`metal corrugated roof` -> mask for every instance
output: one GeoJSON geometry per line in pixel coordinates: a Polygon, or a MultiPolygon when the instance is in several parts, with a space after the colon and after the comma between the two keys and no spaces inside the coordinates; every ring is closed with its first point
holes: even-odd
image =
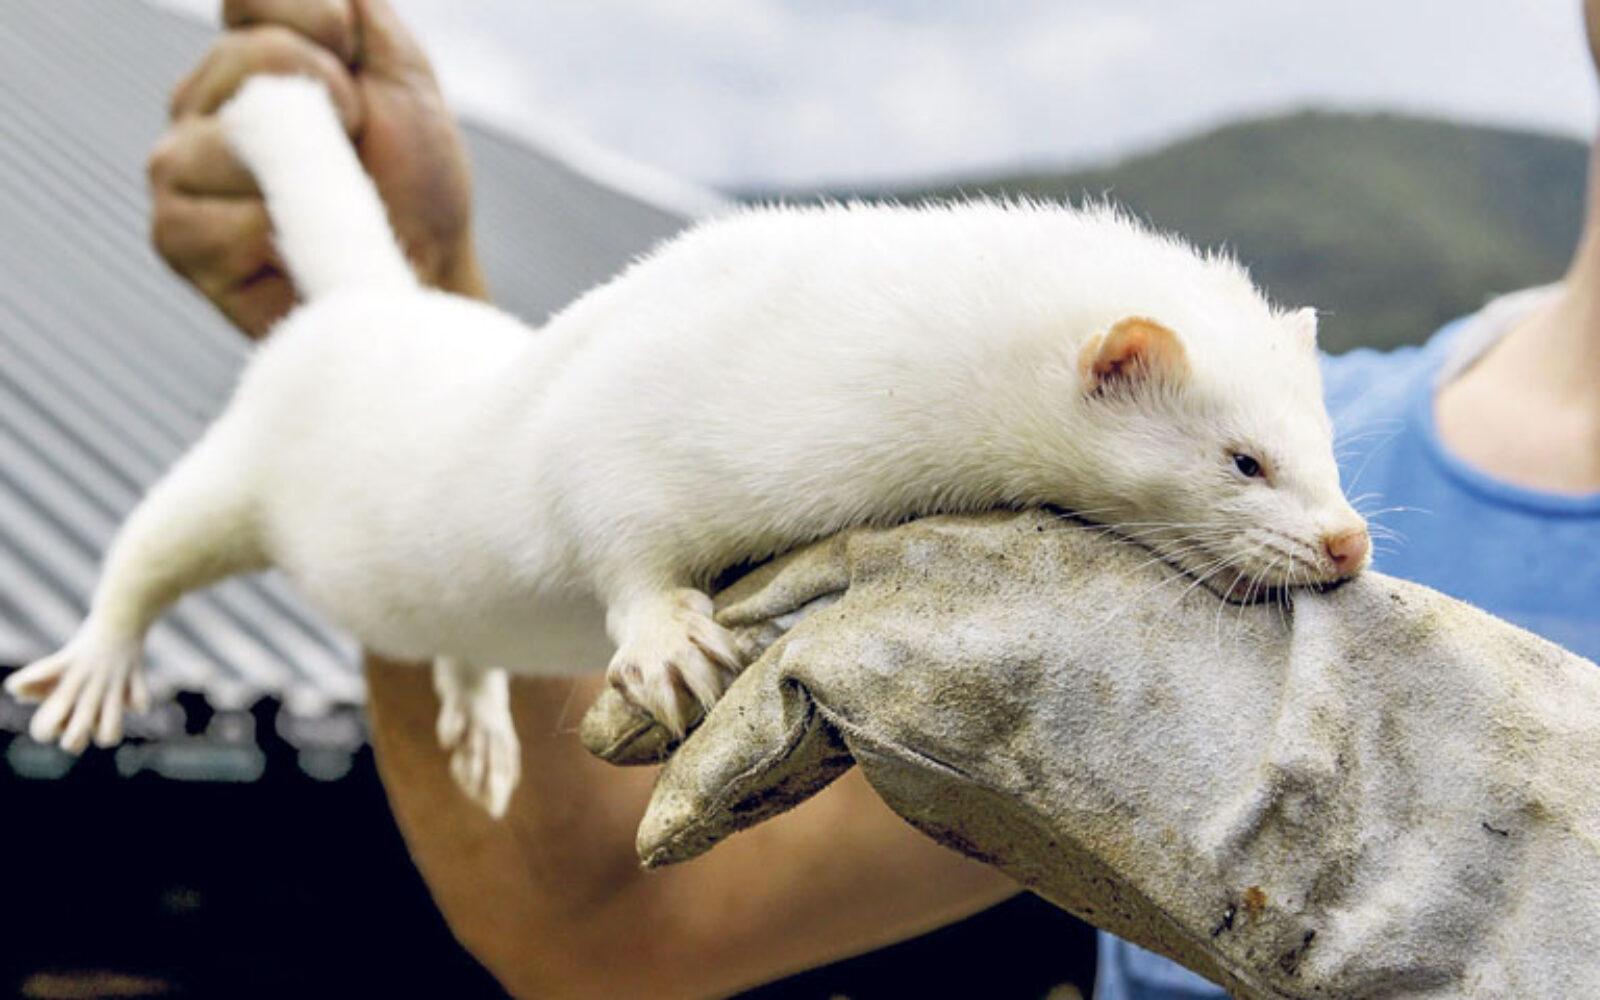
{"type": "MultiPolygon", "coordinates": [[[[62,645],[81,619],[102,553],[116,527],[149,485],[179,456],[221,406],[248,352],[243,339],[158,260],[149,246],[144,160],[162,128],[169,87],[197,62],[215,34],[211,28],[135,0],[0,0],[0,665],[21,665],[62,645]]],[[[471,124],[465,129],[475,168],[479,246],[498,302],[535,323],[683,224],[682,215],[603,185],[551,155],[471,124]]],[[[361,702],[362,685],[352,644],[323,627],[280,579],[272,575],[230,582],[186,599],[153,630],[148,647],[150,679],[156,691],[199,690],[217,708],[236,709],[270,693],[302,717],[361,702]]],[[[17,724],[17,712],[0,712],[0,726],[17,724]]]]}

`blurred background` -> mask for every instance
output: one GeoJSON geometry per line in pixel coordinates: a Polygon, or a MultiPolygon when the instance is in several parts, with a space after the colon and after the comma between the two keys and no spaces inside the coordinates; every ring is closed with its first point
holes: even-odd
{"type": "MultiPolygon", "coordinates": [[[[535,323],[686,222],[744,200],[1021,194],[1056,199],[1109,198],[1202,244],[1230,247],[1280,302],[1318,306],[1327,350],[1414,343],[1494,294],[1557,278],[1577,235],[1595,96],[1576,0],[1287,3],[1245,0],[1180,5],[1149,0],[969,2],[742,0],[592,2],[394,0],[434,58],[448,96],[464,116],[478,184],[477,232],[495,299],[535,323]]],[[[31,996],[500,995],[435,915],[392,825],[366,747],[356,655],[271,576],[229,584],[185,601],[150,641],[151,676],[163,700],[124,746],[75,760],[23,737],[28,711],[0,699],[0,992],[31,996]]],[[[211,44],[217,19],[213,0],[0,0],[0,673],[56,648],[80,620],[99,556],[124,513],[216,413],[246,355],[244,341],[148,249],[144,158],[164,126],[167,92],[211,44]]],[[[1026,898],[936,935],[760,991],[755,996],[1043,995],[1089,985],[1093,941],[1082,926],[1026,898]]]]}

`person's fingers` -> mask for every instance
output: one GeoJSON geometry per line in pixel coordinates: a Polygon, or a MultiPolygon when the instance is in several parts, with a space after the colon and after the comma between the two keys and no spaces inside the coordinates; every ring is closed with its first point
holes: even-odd
{"type": "Polygon", "coordinates": [[[233,153],[224,138],[219,120],[214,116],[189,116],[175,121],[157,142],[148,160],[147,171],[152,190],[164,190],[180,194],[225,197],[254,197],[260,193],[254,178],[233,153]]]}
{"type": "Polygon", "coordinates": [[[327,87],[347,130],[354,134],[361,125],[361,106],[351,74],[331,51],[280,25],[258,25],[228,32],[213,45],[197,68],[174,89],[170,109],[172,119],[211,114],[231,97],[251,74],[305,75],[320,80],[327,87]]]}
{"type": "Polygon", "coordinates": [[[330,51],[343,63],[350,65],[355,62],[356,44],[355,17],[348,0],[223,0],[223,23],[233,29],[263,24],[277,24],[292,30],[330,51]]]}
{"type": "Polygon", "coordinates": [[[356,16],[356,53],[354,64],[358,70],[392,78],[419,75],[431,78],[432,70],[426,55],[387,0],[350,0],[356,16]]]}
{"type": "Polygon", "coordinates": [[[182,194],[171,190],[156,190],[153,201],[152,241],[158,252],[172,268],[214,301],[275,259],[265,205],[260,199],[203,197],[182,194]]]}
{"type": "Polygon", "coordinates": [[[214,300],[227,318],[235,325],[253,338],[263,337],[276,322],[288,313],[296,302],[296,295],[291,283],[279,266],[268,264],[214,300]]]}

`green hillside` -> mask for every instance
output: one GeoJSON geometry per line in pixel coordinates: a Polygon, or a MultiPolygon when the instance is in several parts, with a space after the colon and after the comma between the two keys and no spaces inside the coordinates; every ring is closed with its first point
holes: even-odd
{"type": "Polygon", "coordinates": [[[1363,344],[1382,346],[1421,340],[1446,319],[1471,310],[1491,294],[1558,278],[1575,241],[1580,221],[1586,154],[1583,144],[1549,136],[1412,118],[1310,112],[1232,125],[1102,169],[1056,174],[1023,174],[942,187],[889,192],[900,199],[967,194],[1022,194],[1057,199],[1107,195],[1163,228],[1179,231],[1202,245],[1228,244],[1278,302],[1315,305],[1324,312],[1322,343],[1334,352],[1363,344]]]}

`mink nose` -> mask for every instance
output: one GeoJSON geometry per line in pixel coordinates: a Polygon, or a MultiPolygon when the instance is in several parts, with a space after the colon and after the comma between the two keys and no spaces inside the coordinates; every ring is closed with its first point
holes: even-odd
{"type": "Polygon", "coordinates": [[[1364,566],[1370,550],[1369,534],[1364,526],[1325,535],[1322,540],[1325,551],[1337,570],[1342,575],[1352,575],[1364,566]]]}

